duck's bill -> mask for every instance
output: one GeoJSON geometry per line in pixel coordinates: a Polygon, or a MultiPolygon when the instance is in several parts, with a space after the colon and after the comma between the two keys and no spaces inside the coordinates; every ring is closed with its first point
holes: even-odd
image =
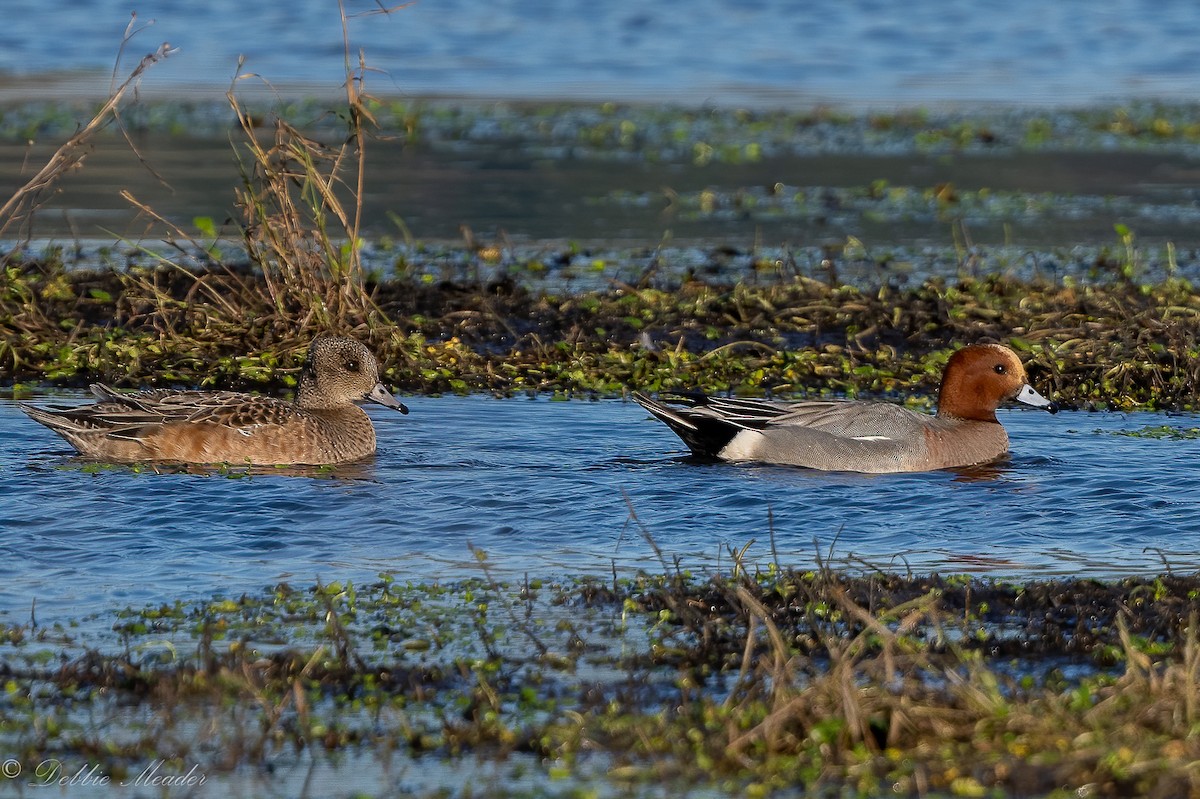
{"type": "Polygon", "coordinates": [[[365,399],[399,411],[403,414],[408,414],[409,410],[404,404],[397,399],[384,387],[382,383],[377,383],[367,395],[365,399]]]}
{"type": "Polygon", "coordinates": [[[1058,409],[1057,405],[1040,394],[1028,384],[1025,384],[1015,397],[1016,401],[1035,407],[1045,408],[1052,413],[1056,413],[1058,409]]]}

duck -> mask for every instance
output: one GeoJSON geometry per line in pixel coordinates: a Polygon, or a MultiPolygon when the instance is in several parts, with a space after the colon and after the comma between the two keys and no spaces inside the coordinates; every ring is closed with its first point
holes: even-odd
{"type": "Polygon", "coordinates": [[[892,403],[877,401],[805,401],[789,403],[754,399],[720,398],[701,394],[683,396],[677,405],[657,401],[637,391],[632,398],[681,438],[694,456],[712,460],[798,466],[816,470],[873,473],[919,472],[975,466],[992,462],[1008,455],[1009,439],[995,412],[1006,399],[1055,412],[1058,408],[1030,385],[1025,368],[1013,350],[1000,344],[972,344],[955,351],[943,370],[936,415],[914,411],[892,403]]]}
{"type": "Polygon", "coordinates": [[[304,362],[293,401],[228,391],[154,389],[122,394],[101,383],[89,387],[98,402],[80,406],[19,406],[29,417],[59,434],[85,458],[117,463],[170,462],[193,464],[298,465],[327,465],[357,461],[375,454],[376,436],[370,417],[355,403],[366,400],[407,414],[409,409],[380,383],[378,362],[371,351],[359,341],[347,337],[323,336],[313,340],[304,362]]]}

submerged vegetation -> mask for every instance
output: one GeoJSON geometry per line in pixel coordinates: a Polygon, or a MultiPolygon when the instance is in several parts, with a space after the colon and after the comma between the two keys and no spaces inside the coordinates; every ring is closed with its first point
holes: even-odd
{"type": "Polygon", "coordinates": [[[4,631],[3,743],[21,765],[54,760],[128,781],[156,761],[166,773],[198,772],[215,783],[235,772],[265,775],[352,762],[362,787],[378,775],[396,774],[412,796],[455,794],[422,764],[437,756],[468,776],[483,763],[505,774],[508,795],[581,796],[660,795],[665,786],[741,796],[832,790],[838,795],[992,795],[998,788],[1021,795],[1182,796],[1200,790],[1197,759],[1200,584],[1193,578],[1011,584],[960,577],[845,576],[826,571],[754,570],[740,562],[727,574],[704,577],[679,573],[506,585],[484,576],[450,584],[400,585],[387,577],[373,585],[276,586],[260,594],[128,609],[111,622],[120,644],[85,648],[66,626],[9,625],[4,631]],[[543,787],[522,791],[523,778],[543,787]]]}

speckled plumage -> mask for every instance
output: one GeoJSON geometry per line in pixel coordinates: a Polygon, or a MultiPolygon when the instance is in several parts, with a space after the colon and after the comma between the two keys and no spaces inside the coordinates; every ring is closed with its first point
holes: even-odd
{"type": "Polygon", "coordinates": [[[1008,436],[994,414],[1002,400],[1013,399],[1043,408],[1053,406],[1029,386],[1024,368],[1012,350],[992,343],[965,347],[952,356],[944,372],[936,417],[887,403],[854,401],[785,403],[699,396],[685,400],[684,405],[667,405],[635,392],[634,399],[672,429],[696,455],[732,461],[756,461],[826,470],[877,473],[922,471],[966,466],[994,461],[1008,452],[1008,436]]]}
{"type": "Polygon", "coordinates": [[[314,340],[303,368],[294,402],[233,392],[179,391],[160,389],[123,394],[97,383],[90,387],[100,402],[83,406],[20,406],[30,417],[58,433],[85,456],[115,462],[162,461],[191,463],[284,464],[332,464],[358,460],[375,453],[376,439],[370,418],[354,403],[366,399],[407,413],[407,409],[379,383],[378,366],[373,354],[359,342],[349,338],[325,337],[314,340]]]}

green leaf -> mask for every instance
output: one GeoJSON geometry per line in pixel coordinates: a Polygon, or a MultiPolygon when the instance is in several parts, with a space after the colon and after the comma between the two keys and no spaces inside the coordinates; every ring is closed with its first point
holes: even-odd
{"type": "Polygon", "coordinates": [[[215,238],[217,234],[214,221],[211,217],[205,216],[198,216],[193,218],[193,224],[203,235],[215,238]]]}

